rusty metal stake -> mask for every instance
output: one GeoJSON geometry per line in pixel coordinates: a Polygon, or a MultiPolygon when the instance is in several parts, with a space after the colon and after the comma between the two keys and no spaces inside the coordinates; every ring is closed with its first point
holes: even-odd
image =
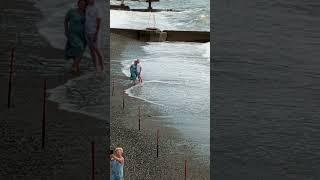
{"type": "Polygon", "coordinates": [[[187,178],[187,160],[185,160],[184,167],[184,173],[185,171],[184,176],[184,180],[188,179],[187,178]]]}
{"type": "Polygon", "coordinates": [[[114,96],[114,81],[113,79],[112,86],[112,96],[114,96]]]}
{"type": "Polygon", "coordinates": [[[123,101],[122,106],[124,110],[125,107],[125,92],[123,87],[123,101]]]}
{"type": "Polygon", "coordinates": [[[159,156],[159,129],[157,129],[157,159],[159,156]]]}
{"type": "Polygon", "coordinates": [[[11,102],[12,90],[13,72],[13,63],[15,55],[15,47],[11,49],[11,53],[10,68],[9,76],[8,89],[8,108],[12,107],[11,106],[11,102]]]}
{"type": "Polygon", "coordinates": [[[92,167],[92,180],[95,180],[95,143],[93,140],[91,143],[91,152],[92,158],[91,156],[92,159],[92,163],[91,161],[92,165],[91,163],[92,167]]]}
{"type": "Polygon", "coordinates": [[[139,118],[139,130],[140,132],[141,119],[141,107],[139,105],[139,116],[138,114],[139,118]]]}
{"type": "Polygon", "coordinates": [[[46,93],[47,85],[47,81],[45,78],[44,82],[43,91],[43,111],[42,116],[43,114],[42,119],[42,149],[44,149],[45,145],[46,125],[46,98],[47,94],[46,93]]]}

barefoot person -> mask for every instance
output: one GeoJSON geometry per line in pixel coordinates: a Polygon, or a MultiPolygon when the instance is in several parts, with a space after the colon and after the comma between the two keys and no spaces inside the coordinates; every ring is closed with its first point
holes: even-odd
{"type": "Polygon", "coordinates": [[[65,17],[64,25],[66,38],[67,38],[67,41],[65,49],[65,58],[68,59],[73,59],[73,63],[72,68],[73,72],[79,73],[80,71],[80,61],[82,57],[85,50],[86,45],[85,30],[84,24],[85,22],[85,13],[86,5],[87,5],[85,0],[78,0],[78,8],[72,9],[68,11],[65,17]]]}
{"type": "Polygon", "coordinates": [[[143,81],[141,74],[142,76],[141,72],[142,74],[142,66],[139,59],[135,60],[137,61],[137,75],[139,82],[140,83],[144,82],[143,81]]]}
{"type": "Polygon", "coordinates": [[[114,154],[112,154],[110,155],[111,161],[111,180],[123,180],[123,170],[124,164],[123,149],[121,147],[117,147],[119,148],[116,148],[114,154]]]}
{"type": "Polygon", "coordinates": [[[136,80],[138,76],[138,62],[136,59],[134,62],[130,67],[130,71],[131,77],[130,75],[130,80],[132,80],[132,82],[135,86],[136,82],[136,80]]]}
{"type": "Polygon", "coordinates": [[[99,32],[100,28],[101,18],[98,8],[96,7],[95,0],[88,0],[88,5],[86,9],[86,17],[85,30],[89,48],[92,59],[97,71],[103,71],[104,69],[102,54],[99,47],[98,43],[99,39],[99,32]]]}

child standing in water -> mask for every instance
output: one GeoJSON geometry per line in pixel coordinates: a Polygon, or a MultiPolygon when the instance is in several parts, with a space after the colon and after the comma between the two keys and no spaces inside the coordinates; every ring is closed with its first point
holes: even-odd
{"type": "Polygon", "coordinates": [[[98,8],[96,6],[95,0],[88,0],[88,5],[86,9],[86,17],[85,26],[86,36],[92,59],[98,73],[101,69],[103,72],[104,68],[103,60],[98,41],[99,41],[99,32],[100,28],[101,18],[98,8]]]}

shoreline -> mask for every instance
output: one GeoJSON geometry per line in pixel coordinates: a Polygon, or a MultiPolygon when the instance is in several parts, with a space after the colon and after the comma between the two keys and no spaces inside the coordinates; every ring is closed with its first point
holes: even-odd
{"type": "Polygon", "coordinates": [[[24,1],[12,1],[6,0],[0,10],[2,11],[8,21],[1,30],[0,40],[3,42],[0,48],[4,50],[0,56],[3,60],[0,65],[0,82],[6,85],[0,90],[1,98],[0,127],[2,136],[0,140],[1,144],[1,150],[0,157],[2,162],[0,174],[1,178],[13,178],[24,179],[28,178],[37,179],[43,178],[56,179],[88,179],[91,175],[91,148],[90,144],[94,140],[96,144],[96,177],[106,179],[109,165],[106,161],[106,137],[108,133],[107,123],[95,118],[81,114],[61,110],[56,102],[47,101],[46,132],[46,142],[45,149],[41,149],[41,135],[43,79],[48,79],[48,90],[63,84],[73,76],[63,73],[65,60],[63,58],[63,52],[52,47],[39,33],[36,25],[43,17],[39,9],[35,8],[34,2],[24,1]],[[18,36],[18,41],[16,45],[16,69],[13,86],[14,102],[14,107],[8,109],[6,106],[7,101],[8,64],[10,55],[4,52],[9,52],[8,44],[14,45],[16,33],[18,36]]]}
{"type": "Polygon", "coordinates": [[[187,160],[188,172],[188,179],[209,179],[209,164],[206,165],[194,156],[195,147],[185,139],[175,128],[167,127],[162,118],[165,118],[155,106],[143,100],[132,97],[125,93],[125,110],[122,109],[122,91],[131,87],[128,78],[122,72],[121,68],[122,66],[120,61],[122,52],[118,49],[125,49],[127,45],[132,46],[136,45],[130,39],[110,33],[111,43],[111,62],[112,70],[111,75],[113,80],[115,81],[114,94],[111,98],[111,113],[112,117],[111,122],[111,149],[115,148],[116,146],[120,146],[124,148],[125,156],[125,178],[134,179],[162,179],[184,179],[184,161],[187,160]],[[156,134],[158,128],[159,130],[159,158],[156,157],[156,134]],[[141,131],[138,130],[138,107],[141,106],[141,131]]]}

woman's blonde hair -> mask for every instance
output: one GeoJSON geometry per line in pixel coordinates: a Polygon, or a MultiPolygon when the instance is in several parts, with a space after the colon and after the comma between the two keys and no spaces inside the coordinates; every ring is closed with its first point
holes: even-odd
{"type": "Polygon", "coordinates": [[[119,149],[120,150],[122,154],[123,152],[123,148],[119,147],[117,147],[116,149],[115,147],[115,151],[116,153],[119,149]]]}

